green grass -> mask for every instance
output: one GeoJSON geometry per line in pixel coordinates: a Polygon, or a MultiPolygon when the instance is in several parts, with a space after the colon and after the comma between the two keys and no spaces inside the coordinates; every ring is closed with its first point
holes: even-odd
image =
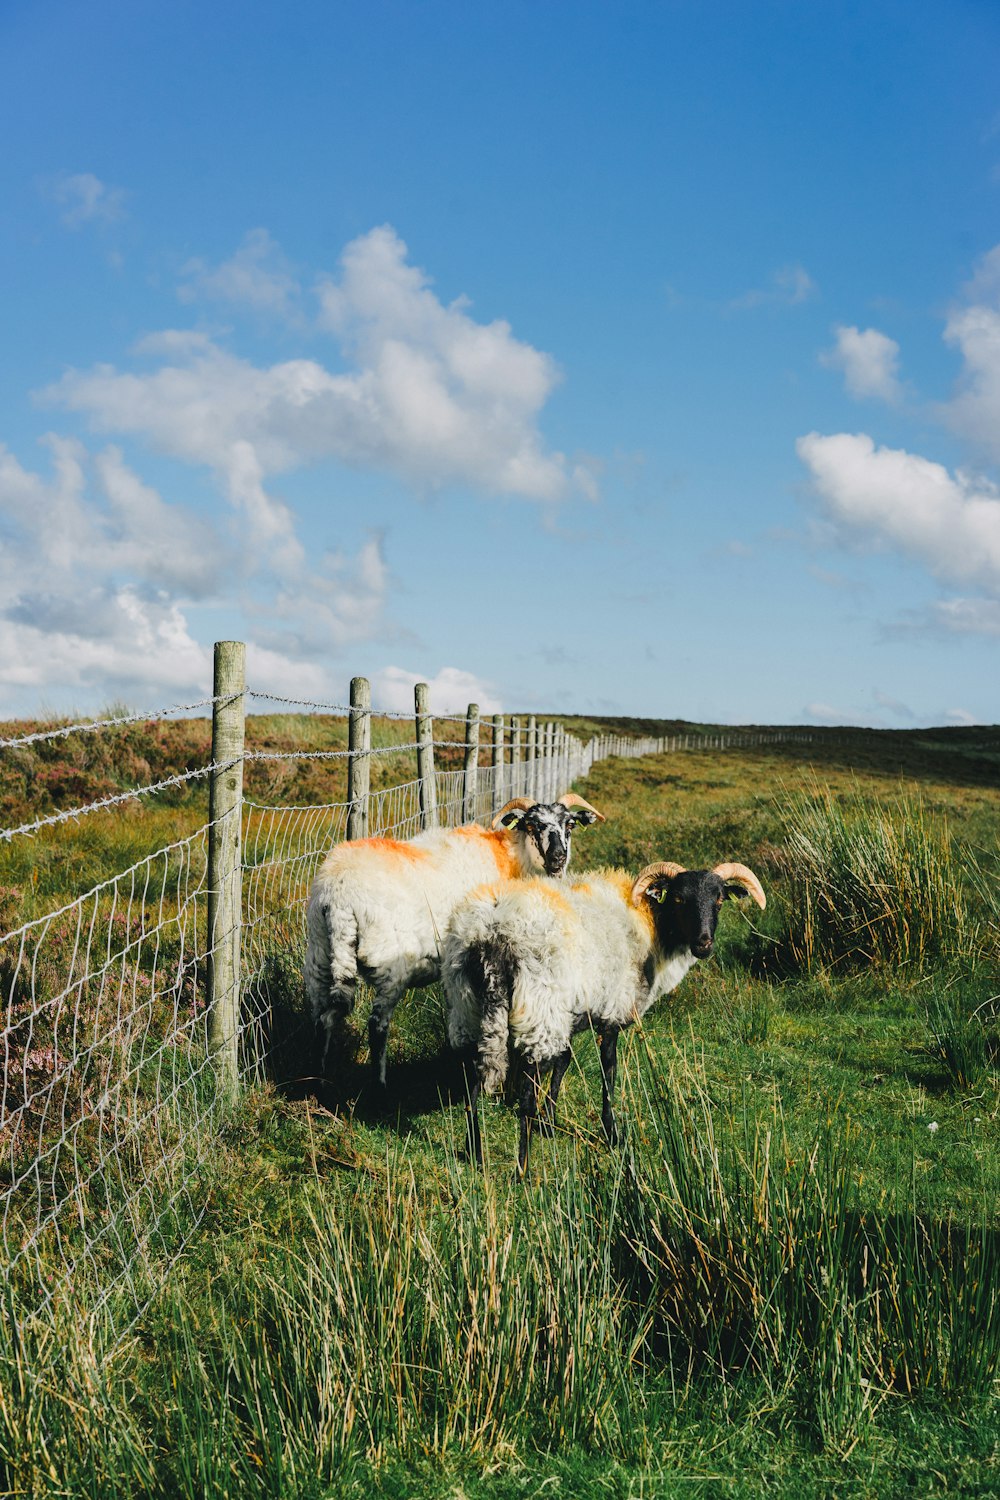
{"type": "MultiPolygon", "coordinates": [[[[58,1298],[53,1320],[33,1323],[14,1289],[0,1329],[0,1492],[45,1495],[566,1496],[995,1494],[1000,1487],[997,1362],[1000,1357],[1000,1105],[996,1069],[997,923],[990,872],[1000,809],[989,737],[845,736],[797,758],[779,747],[600,763],[581,790],[609,819],[575,841],[576,867],[670,859],[694,866],[738,858],[760,874],[769,911],[724,908],[717,952],[621,1041],[621,1148],[609,1151],[600,1133],[596,1047],[582,1035],[563,1091],[556,1140],[534,1141],[528,1182],[515,1184],[516,1118],[497,1100],[483,1108],[488,1172],[480,1178],[465,1160],[462,1085],[446,1050],[438,990],[407,996],[391,1038],[391,1110],[381,1114],[366,1092],[363,1014],[343,1077],[317,1101],[308,1053],[289,1029],[278,1083],[253,1091],[230,1120],[197,1183],[206,1216],[164,1291],[117,1343],[124,1305],[89,1318],[87,1280],[58,1298]],[[823,893],[860,892],[874,858],[881,903],[872,910],[830,902],[820,923],[823,893]],[[823,858],[803,862],[795,831],[804,828],[823,858]]],[[[263,987],[290,1025],[300,1003],[297,952],[276,927],[263,987]]]]}

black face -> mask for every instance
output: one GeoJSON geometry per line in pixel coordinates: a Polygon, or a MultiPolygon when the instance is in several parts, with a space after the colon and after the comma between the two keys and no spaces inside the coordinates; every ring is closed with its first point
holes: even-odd
{"type": "Polygon", "coordinates": [[[659,877],[651,882],[645,893],[654,917],[659,945],[665,953],[685,946],[698,958],[706,958],[712,953],[717,922],[723,902],[732,894],[746,894],[741,888],[734,890],[711,870],[683,872],[671,878],[659,877]]]}
{"type": "Polygon", "coordinates": [[[588,809],[568,808],[561,803],[545,804],[537,803],[528,809],[513,811],[502,819],[504,827],[519,829],[523,833],[539,870],[557,878],[563,874],[569,861],[571,838],[573,828],[595,822],[597,816],[588,809]]]}

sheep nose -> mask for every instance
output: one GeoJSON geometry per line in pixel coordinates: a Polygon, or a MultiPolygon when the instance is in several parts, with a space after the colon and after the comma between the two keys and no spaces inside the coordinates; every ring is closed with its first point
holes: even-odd
{"type": "Polygon", "coordinates": [[[713,947],[713,939],[708,936],[703,936],[698,938],[692,946],[692,950],[696,957],[701,958],[711,955],[713,947]]]}

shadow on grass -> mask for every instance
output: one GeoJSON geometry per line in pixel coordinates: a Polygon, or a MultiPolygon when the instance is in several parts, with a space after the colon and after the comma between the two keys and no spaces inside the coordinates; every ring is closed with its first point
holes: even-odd
{"type": "Polygon", "coordinates": [[[299,1101],[312,1098],[334,1114],[350,1116],[364,1123],[394,1123],[401,1134],[407,1134],[421,1117],[466,1099],[462,1066],[448,1050],[441,1035],[440,1008],[431,990],[409,994],[397,1009],[391,1034],[387,1088],[379,1091],[370,1078],[365,1030],[369,1010],[367,994],[361,992],[355,1010],[343,1029],[326,1079],[321,1076],[315,1030],[306,1007],[298,961],[281,948],[267,955],[246,997],[255,1056],[247,1059],[248,1069],[259,1071],[286,1100],[299,1101]],[[407,1055],[398,1057],[401,1043],[407,1055]]]}

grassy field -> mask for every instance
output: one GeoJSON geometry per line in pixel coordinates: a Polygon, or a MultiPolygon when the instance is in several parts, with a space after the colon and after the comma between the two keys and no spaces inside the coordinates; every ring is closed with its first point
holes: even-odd
{"type": "MultiPolygon", "coordinates": [[[[523,1496],[992,1495],[1000,1492],[1000,1216],[1000,1098],[996,1073],[1000,905],[997,894],[1000,736],[975,730],[892,734],[829,732],[808,745],[603,761],[578,788],[609,820],[575,841],[577,869],[672,859],[693,867],[734,859],[751,865],[768,891],[768,912],[726,907],[716,952],[621,1042],[621,1147],[611,1151],[601,1137],[596,1047],[582,1035],[561,1098],[557,1139],[533,1142],[529,1180],[515,1183],[516,1118],[501,1100],[484,1106],[485,1174],[465,1161],[462,1086],[445,1048],[441,997],[435,989],[408,996],[396,1014],[388,1111],[365,1090],[363,1025],[339,1084],[317,1092],[307,1051],[286,1048],[281,1080],[252,1092],[232,1114],[201,1178],[206,1214],[184,1258],[126,1338],[114,1339],[116,1307],[88,1321],[85,1282],[57,1301],[54,1322],[32,1323],[11,1288],[0,1328],[0,1493],[78,1496],[523,1496]]],[[[47,894],[72,879],[79,837],[88,837],[88,874],[122,853],[83,833],[45,864],[47,894]]],[[[158,834],[198,811],[189,806],[141,815],[158,834]]],[[[298,953],[287,954],[285,1005],[295,1011],[298,953]]],[[[24,874],[10,863],[1,880],[15,886],[24,874]]]]}

